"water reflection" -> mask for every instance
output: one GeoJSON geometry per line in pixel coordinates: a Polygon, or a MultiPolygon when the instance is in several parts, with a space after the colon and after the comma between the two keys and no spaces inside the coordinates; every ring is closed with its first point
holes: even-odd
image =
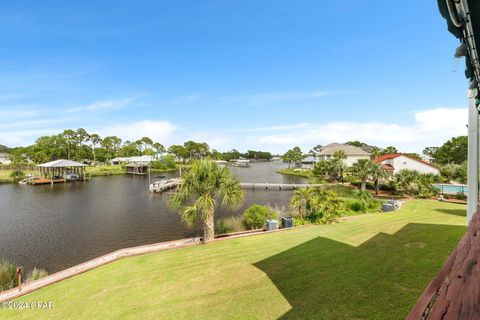
{"type": "MultiPolygon", "coordinates": [[[[181,222],[178,215],[167,207],[168,194],[149,194],[148,189],[149,177],[133,176],[111,176],[109,177],[97,177],[88,182],[35,186],[13,184],[0,186],[0,257],[9,259],[27,268],[38,266],[54,272],[120,248],[201,235],[200,226],[188,228],[181,222]]],[[[242,182],[275,182],[298,183],[303,181],[297,177],[285,177],[274,173],[284,164],[260,163],[247,168],[231,168],[242,182]]],[[[245,190],[245,203],[235,213],[220,209],[216,213],[217,220],[232,215],[241,214],[246,207],[254,203],[281,206],[287,205],[291,196],[291,191],[259,190],[245,190]]],[[[167,173],[168,178],[178,173],[167,173]]]]}

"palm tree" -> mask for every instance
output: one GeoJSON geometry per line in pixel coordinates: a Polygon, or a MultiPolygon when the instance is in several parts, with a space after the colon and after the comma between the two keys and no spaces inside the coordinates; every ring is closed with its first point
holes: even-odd
{"type": "Polygon", "coordinates": [[[75,142],[75,135],[76,137],[75,131],[74,131],[70,129],[65,129],[62,134],[67,144],[67,159],[70,159],[71,155],[71,144],[75,142]]]}
{"type": "Polygon", "coordinates": [[[362,192],[366,190],[366,183],[368,178],[369,178],[373,161],[366,159],[361,159],[352,165],[352,169],[355,174],[361,181],[361,190],[362,192]]]}
{"type": "Polygon", "coordinates": [[[93,161],[94,165],[96,162],[96,145],[101,144],[102,142],[102,140],[98,134],[92,134],[88,136],[87,140],[91,142],[92,143],[93,161]]]}
{"type": "Polygon", "coordinates": [[[303,219],[308,212],[309,211],[310,203],[310,202],[312,198],[313,190],[314,189],[306,187],[308,188],[302,188],[295,191],[294,195],[291,199],[291,205],[293,208],[298,210],[299,216],[303,219]]]}
{"type": "Polygon", "coordinates": [[[112,156],[113,141],[113,136],[106,136],[101,142],[102,147],[107,150],[106,158],[107,162],[109,162],[112,156]]]}
{"type": "Polygon", "coordinates": [[[332,170],[332,165],[330,161],[326,160],[321,160],[315,164],[313,171],[314,174],[322,177],[323,178],[329,178],[329,176],[332,170]]]}
{"type": "Polygon", "coordinates": [[[161,143],[157,142],[152,145],[152,146],[156,151],[157,157],[160,153],[164,153],[165,152],[165,148],[161,143]]]}
{"type": "Polygon", "coordinates": [[[78,128],[75,132],[75,142],[77,146],[77,150],[75,158],[78,160],[82,159],[81,158],[81,156],[80,152],[83,142],[88,140],[88,134],[86,130],[82,128],[78,128]]]}
{"type": "Polygon", "coordinates": [[[144,137],[139,140],[143,146],[143,150],[144,154],[145,152],[148,147],[153,145],[153,141],[148,137],[144,137]]]}
{"type": "Polygon", "coordinates": [[[398,151],[395,147],[391,146],[387,146],[384,150],[383,148],[382,154],[397,154],[398,152],[398,151]]]}
{"type": "Polygon", "coordinates": [[[418,188],[419,183],[421,182],[421,177],[419,172],[414,170],[402,169],[395,176],[395,180],[399,187],[407,194],[411,196],[413,196],[418,188]]]}
{"type": "Polygon", "coordinates": [[[344,203],[343,199],[336,193],[331,192],[326,195],[325,199],[321,205],[321,212],[322,212],[320,220],[322,223],[326,223],[338,216],[342,215],[342,210],[344,203]]]}
{"type": "Polygon", "coordinates": [[[168,204],[179,213],[183,221],[188,224],[192,224],[199,218],[203,219],[204,241],[207,242],[214,239],[214,216],[217,205],[217,201],[221,201],[221,205],[233,209],[237,207],[242,203],[244,196],[238,180],[231,172],[228,168],[222,168],[218,166],[211,160],[194,161],[190,169],[184,174],[182,183],[178,191],[171,196],[168,204]]]}
{"type": "Polygon", "coordinates": [[[376,162],[372,162],[371,164],[370,173],[370,178],[374,181],[375,187],[375,191],[378,196],[379,193],[379,182],[381,179],[385,179],[389,176],[388,175],[387,171],[385,170],[383,166],[376,162]]]}

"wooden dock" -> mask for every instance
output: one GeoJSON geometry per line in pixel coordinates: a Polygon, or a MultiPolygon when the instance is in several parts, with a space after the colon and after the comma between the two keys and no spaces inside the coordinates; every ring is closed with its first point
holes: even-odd
{"type": "Polygon", "coordinates": [[[52,179],[46,178],[35,178],[37,179],[32,179],[27,182],[28,184],[35,185],[54,184],[59,183],[63,183],[67,182],[67,180],[63,178],[52,179]]]}
{"type": "Polygon", "coordinates": [[[163,180],[153,182],[150,186],[150,192],[157,192],[155,193],[161,192],[178,187],[181,183],[181,179],[177,178],[173,179],[163,180]]]}
{"type": "Polygon", "coordinates": [[[248,183],[242,182],[240,184],[243,189],[249,189],[253,190],[257,189],[268,190],[293,190],[301,188],[305,188],[309,187],[316,188],[321,187],[326,185],[324,184],[295,184],[273,183],[258,183],[251,182],[253,183],[248,183]]]}

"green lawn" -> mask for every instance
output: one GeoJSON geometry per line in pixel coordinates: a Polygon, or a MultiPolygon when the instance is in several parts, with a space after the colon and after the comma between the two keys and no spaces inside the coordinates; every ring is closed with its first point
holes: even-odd
{"type": "Polygon", "coordinates": [[[116,165],[106,165],[102,166],[87,166],[86,168],[86,172],[91,176],[96,176],[115,175],[122,175],[126,173],[126,170],[124,166],[116,165]]]}
{"type": "Polygon", "coordinates": [[[306,170],[295,168],[284,168],[286,169],[281,169],[276,171],[276,173],[287,175],[300,176],[300,177],[309,178],[313,176],[313,174],[311,170],[306,170]]]}
{"type": "Polygon", "coordinates": [[[404,319],[430,280],[434,276],[465,231],[465,206],[426,200],[412,200],[398,213],[358,216],[339,224],[306,227],[293,230],[226,241],[124,259],[35,292],[20,299],[24,301],[54,301],[55,310],[28,311],[0,310],[0,319],[224,319],[404,319]]]}
{"type": "MultiPolygon", "coordinates": [[[[10,174],[14,171],[12,170],[0,170],[0,184],[3,183],[14,183],[13,178],[10,177],[10,174]]],[[[37,173],[35,171],[27,170],[21,170],[26,174],[30,174],[29,173],[33,174],[37,173]]]]}
{"type": "MultiPolygon", "coordinates": [[[[92,176],[118,175],[121,175],[126,174],[126,170],[124,166],[118,165],[106,165],[104,166],[90,166],[86,167],[86,172],[92,176]]],[[[176,171],[178,169],[151,169],[151,173],[160,173],[172,171],[176,171]]]]}

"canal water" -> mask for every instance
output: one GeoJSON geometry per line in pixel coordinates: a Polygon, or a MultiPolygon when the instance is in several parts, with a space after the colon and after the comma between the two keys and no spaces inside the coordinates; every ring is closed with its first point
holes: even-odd
{"type": "MultiPolygon", "coordinates": [[[[143,176],[109,176],[107,177],[96,177],[86,182],[36,186],[13,184],[0,185],[0,259],[5,258],[29,270],[35,266],[43,268],[52,273],[121,248],[202,235],[201,226],[187,227],[180,220],[178,215],[167,207],[168,194],[150,194],[148,189],[149,179],[143,176]]],[[[272,182],[295,183],[306,182],[303,178],[278,175],[275,171],[284,167],[282,163],[254,163],[248,168],[230,168],[241,182],[272,182]]],[[[245,200],[241,208],[233,212],[220,208],[216,212],[216,220],[235,215],[241,215],[245,208],[254,203],[269,205],[279,208],[287,207],[292,191],[258,190],[245,190],[245,200]]],[[[162,174],[169,177],[177,176],[177,173],[162,174]]]]}

